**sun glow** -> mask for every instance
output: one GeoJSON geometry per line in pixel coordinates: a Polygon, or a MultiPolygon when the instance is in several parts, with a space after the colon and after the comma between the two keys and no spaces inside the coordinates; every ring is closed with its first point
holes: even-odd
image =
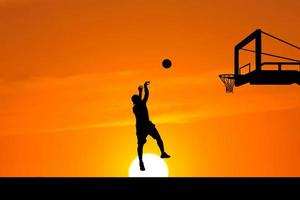
{"type": "Polygon", "coordinates": [[[154,154],[150,154],[148,153],[143,155],[143,161],[146,169],[145,171],[141,171],[139,167],[139,160],[137,156],[132,162],[129,168],[129,177],[168,177],[168,167],[165,161],[158,156],[154,154]]]}

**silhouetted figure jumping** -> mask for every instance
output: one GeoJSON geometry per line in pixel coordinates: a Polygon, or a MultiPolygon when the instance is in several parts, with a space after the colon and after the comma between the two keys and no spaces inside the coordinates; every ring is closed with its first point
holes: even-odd
{"type": "Polygon", "coordinates": [[[138,146],[137,150],[140,163],[140,170],[144,171],[145,169],[144,164],[142,158],[143,151],[143,147],[146,142],[146,137],[149,135],[156,140],[161,152],[161,158],[170,158],[170,157],[164,150],[164,145],[159,133],[156,128],[154,124],[149,120],[149,116],[148,111],[146,104],[149,96],[148,84],[151,82],[147,81],[144,84],[145,94],[143,100],[142,97],[143,86],[139,86],[138,88],[139,92],[139,95],[133,95],[131,99],[134,105],[133,107],[133,111],[135,115],[136,119],[136,133],[138,141],[138,146]]]}

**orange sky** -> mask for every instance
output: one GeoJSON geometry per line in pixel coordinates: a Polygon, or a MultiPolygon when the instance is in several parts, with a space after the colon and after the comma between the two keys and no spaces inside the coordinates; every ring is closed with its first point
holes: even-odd
{"type": "MultiPolygon", "coordinates": [[[[172,156],[168,163],[171,176],[300,176],[300,137],[299,133],[300,93],[298,85],[282,86],[254,86],[246,85],[235,89],[234,94],[225,94],[225,87],[216,76],[221,73],[233,73],[233,47],[243,38],[258,28],[299,45],[300,41],[300,2],[296,0],[273,1],[269,0],[244,1],[234,0],[223,1],[219,0],[206,1],[186,0],[155,0],[149,1],[125,0],[0,0],[0,69],[0,176],[127,176],[130,163],[136,156],[135,118],[132,112],[131,95],[137,91],[137,86],[147,80],[151,81],[148,107],[152,120],[157,126],[165,142],[166,149],[172,156]],[[165,71],[160,64],[165,56],[173,60],[173,67],[165,71]]],[[[149,139],[144,152],[160,153],[154,141],[149,139]]],[[[271,46],[270,50],[278,50],[271,46]]]]}

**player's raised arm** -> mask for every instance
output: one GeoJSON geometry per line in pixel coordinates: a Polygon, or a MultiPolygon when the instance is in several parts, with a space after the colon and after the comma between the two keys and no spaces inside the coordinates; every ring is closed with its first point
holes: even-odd
{"type": "Polygon", "coordinates": [[[142,100],[142,96],[143,86],[141,84],[138,88],[139,92],[139,99],[142,100]]]}
{"type": "Polygon", "coordinates": [[[147,102],[149,95],[148,85],[151,83],[148,81],[147,80],[144,84],[145,94],[143,100],[145,102],[147,102]]]}

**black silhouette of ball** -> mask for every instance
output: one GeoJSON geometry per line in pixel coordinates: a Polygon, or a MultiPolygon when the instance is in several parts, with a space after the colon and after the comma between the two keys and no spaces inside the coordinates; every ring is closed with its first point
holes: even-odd
{"type": "Polygon", "coordinates": [[[167,69],[171,67],[172,66],[172,62],[168,59],[164,59],[162,62],[162,66],[167,69]]]}

